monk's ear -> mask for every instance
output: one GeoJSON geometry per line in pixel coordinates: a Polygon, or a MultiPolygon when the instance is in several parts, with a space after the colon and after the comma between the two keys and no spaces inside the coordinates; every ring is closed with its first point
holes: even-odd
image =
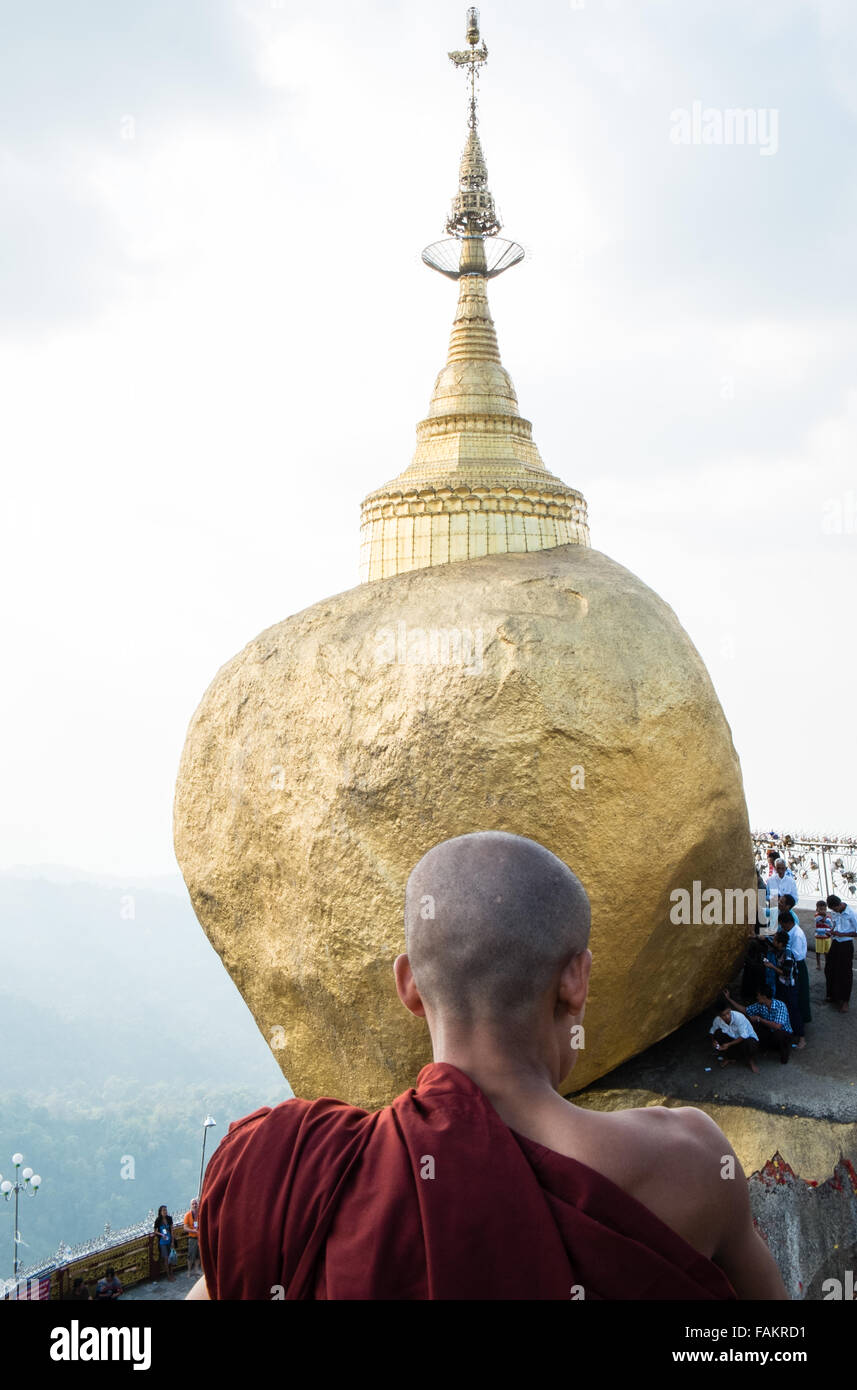
{"type": "Polygon", "coordinates": [[[580,1013],[584,1007],[587,995],[592,962],[592,952],[587,949],[570,959],[563,971],[560,984],[560,996],[572,1014],[580,1013]]]}
{"type": "Polygon", "coordinates": [[[409,959],[406,954],[400,954],[394,962],[394,973],[398,996],[407,1009],[418,1017],[425,1017],[425,1009],[415,982],[409,959]]]}

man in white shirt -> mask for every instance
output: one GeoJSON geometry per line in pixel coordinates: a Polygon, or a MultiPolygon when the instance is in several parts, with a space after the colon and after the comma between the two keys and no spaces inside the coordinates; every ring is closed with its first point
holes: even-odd
{"type": "MultiPolygon", "coordinates": [[[[799,922],[794,922],[794,915],[792,915],[792,923],[788,931],[789,947],[797,962],[806,960],[808,948],[806,936],[799,922]]],[[[792,908],[793,901],[790,895],[784,895],[786,900],[780,899],[782,905],[792,908]]]]}
{"type": "MultiPolygon", "coordinates": [[[[779,898],[779,912],[788,911],[790,921],[788,925],[782,924],[788,935],[788,948],[792,954],[796,963],[795,983],[797,987],[797,1002],[803,1025],[812,1022],[810,1002],[810,987],[808,969],[806,964],[807,950],[807,940],[796,913],[794,896],[790,893],[782,893],[779,898]]],[[[799,1041],[798,1046],[804,1045],[799,1041]]]]}
{"type": "Polygon", "coordinates": [[[793,875],[782,858],[778,858],[775,863],[774,871],[769,878],[767,886],[771,898],[789,893],[797,903],[798,895],[796,883],[793,875]]]}
{"type": "Polygon", "coordinates": [[[827,901],[834,923],[830,950],[826,957],[825,966],[828,1001],[835,1004],[841,1013],[848,1011],[853,981],[854,940],[857,936],[857,917],[852,908],[835,895],[829,895],[827,901]]]}
{"type": "Polygon", "coordinates": [[[834,895],[827,897],[827,905],[835,912],[833,938],[842,940],[853,939],[857,934],[857,915],[852,907],[834,895]]]}
{"type": "Polygon", "coordinates": [[[718,1002],[718,1012],[709,1031],[713,1038],[713,1046],[723,1067],[733,1061],[745,1061],[752,1072],[758,1074],[755,1057],[759,1044],[758,1037],[749,1019],[743,1014],[731,1008],[727,999],[723,995],[718,1002]]]}

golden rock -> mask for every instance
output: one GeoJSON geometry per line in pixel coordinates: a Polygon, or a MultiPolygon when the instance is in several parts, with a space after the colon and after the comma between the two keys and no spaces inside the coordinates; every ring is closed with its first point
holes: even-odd
{"type": "Polygon", "coordinates": [[[577,1089],[665,1035],[705,1006],[736,965],[747,927],[672,924],[670,894],[677,889],[753,889],[755,878],[741,777],[728,726],[700,657],[669,607],[630,572],[595,550],[575,544],[410,570],[324,601],[267,630],[219,672],[191,723],[179,773],[175,809],[175,848],[197,915],[299,1096],[333,1095],[369,1107],[384,1104],[409,1085],[431,1054],[426,1026],[405,1011],[395,993],[391,962],[403,948],[403,904],[406,876],[425,850],[446,838],[479,829],[503,829],[539,840],[577,872],[592,899],[594,964],[583,1049],[571,1079],[577,1089]]]}

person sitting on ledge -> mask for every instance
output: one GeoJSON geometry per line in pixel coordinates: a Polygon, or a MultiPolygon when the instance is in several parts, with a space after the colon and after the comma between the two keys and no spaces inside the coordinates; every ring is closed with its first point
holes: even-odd
{"type": "Polygon", "coordinates": [[[115,1299],[121,1296],[123,1292],[123,1286],[116,1275],[113,1266],[108,1266],[104,1276],[97,1281],[95,1299],[100,1300],[115,1299]]]}
{"type": "Polygon", "coordinates": [[[780,1000],[773,997],[771,991],[767,987],[758,991],[756,1003],[743,1008],[739,1005],[727,994],[728,1001],[733,1008],[746,1015],[759,1030],[760,1046],[764,1049],[773,1049],[779,1052],[781,1063],[788,1064],[792,1042],[789,1014],[786,1005],[780,1000]]]}
{"type": "Polygon", "coordinates": [[[731,1009],[725,995],[721,995],[717,1006],[718,1012],[709,1031],[712,1036],[714,1048],[721,1066],[725,1067],[733,1062],[744,1061],[753,1073],[758,1074],[759,1070],[754,1059],[759,1045],[758,1036],[746,1016],[739,1012],[731,1009]]]}
{"type": "Polygon", "coordinates": [[[583,1020],[591,965],[589,900],[568,866],[535,841],[493,831],[464,835],[435,846],[418,863],[406,884],[405,949],[393,966],[398,994],[406,1009],[429,1024],[434,1060],[394,1102],[372,1113],[335,1099],[291,1099],[233,1122],[209,1162],[200,1199],[201,1278],[187,1298],[322,1300],[638,1300],[785,1299],[787,1295],[773,1258],[754,1229],[746,1179],[720,1127],[697,1107],[646,1107],[609,1113],[577,1107],[558,1093],[583,1041],[583,1020]],[[736,1179],[722,1181],[723,1159],[732,1155],[736,1179]]]}
{"type": "Polygon", "coordinates": [[[87,1284],[81,1276],[74,1278],[72,1289],[64,1295],[64,1301],[91,1301],[92,1297],[87,1284]]]}

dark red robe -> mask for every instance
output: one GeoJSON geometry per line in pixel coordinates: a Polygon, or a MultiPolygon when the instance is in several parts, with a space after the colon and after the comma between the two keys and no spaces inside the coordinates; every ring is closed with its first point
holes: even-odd
{"type": "Polygon", "coordinates": [[[212,1299],[323,1299],[570,1300],[637,1299],[735,1299],[726,1275],[632,1196],[586,1165],[548,1149],[509,1130],[472,1079],[450,1064],[430,1064],[420,1072],[417,1084],[380,1111],[370,1112],[330,1099],[288,1101],[233,1123],[209,1162],[200,1203],[200,1253],[212,1299]]]}

